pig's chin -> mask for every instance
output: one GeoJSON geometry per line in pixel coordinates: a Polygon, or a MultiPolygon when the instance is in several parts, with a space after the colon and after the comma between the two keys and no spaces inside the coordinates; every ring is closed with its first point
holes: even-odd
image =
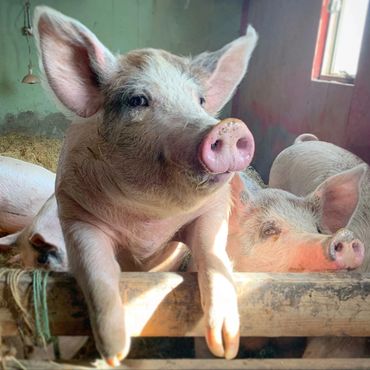
{"type": "Polygon", "coordinates": [[[225,183],[229,180],[230,180],[233,174],[233,172],[232,172],[226,171],[228,172],[217,174],[211,174],[209,177],[209,182],[212,183],[217,184],[221,184],[225,183]]]}
{"type": "Polygon", "coordinates": [[[200,178],[202,179],[197,181],[197,187],[198,189],[200,184],[203,187],[217,187],[222,185],[229,181],[232,177],[234,173],[235,172],[231,172],[227,171],[227,172],[217,174],[213,174],[208,172],[203,173],[200,178]]]}

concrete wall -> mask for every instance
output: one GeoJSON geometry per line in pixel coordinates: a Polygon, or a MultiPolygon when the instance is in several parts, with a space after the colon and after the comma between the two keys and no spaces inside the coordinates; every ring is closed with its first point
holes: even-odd
{"type": "MultiPolygon", "coordinates": [[[[213,50],[239,36],[240,19],[243,0],[84,0],[33,0],[32,8],[38,4],[45,4],[79,20],[92,30],[104,44],[114,52],[123,53],[135,48],[148,47],[162,48],[183,55],[196,54],[206,49],[213,50]]],[[[0,134],[15,130],[36,134],[44,134],[61,137],[69,122],[61,113],[57,113],[54,103],[47,98],[40,85],[27,85],[19,83],[27,71],[28,61],[26,39],[21,33],[23,22],[22,6],[25,0],[0,0],[0,134]]],[[[33,59],[35,73],[39,73],[35,51],[33,46],[33,59]]]]}
{"type": "Polygon", "coordinates": [[[320,138],[348,148],[368,161],[370,160],[370,118],[369,114],[370,98],[370,36],[369,19],[364,41],[366,48],[362,54],[355,86],[327,82],[311,81],[311,74],[322,0],[249,0],[244,19],[253,24],[259,34],[259,44],[251,61],[247,79],[242,83],[239,93],[234,100],[233,115],[245,119],[256,138],[256,153],[254,164],[266,180],[272,161],[281,150],[290,144],[297,135],[304,132],[312,132],[320,138]]]}

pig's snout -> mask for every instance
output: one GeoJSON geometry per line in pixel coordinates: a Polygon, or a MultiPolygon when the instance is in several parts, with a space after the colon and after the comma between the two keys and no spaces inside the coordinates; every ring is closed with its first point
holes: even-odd
{"type": "Polygon", "coordinates": [[[201,143],[199,151],[199,160],[203,164],[207,171],[213,174],[219,174],[243,170],[250,164],[254,153],[254,140],[252,134],[244,123],[238,119],[228,118],[223,120],[213,127],[209,133],[205,136],[201,143]]]}
{"type": "Polygon", "coordinates": [[[363,243],[359,240],[354,238],[353,234],[348,230],[342,229],[335,234],[329,246],[329,254],[332,259],[336,262],[339,268],[344,269],[353,269],[359,267],[363,263],[365,250],[363,243]]]}

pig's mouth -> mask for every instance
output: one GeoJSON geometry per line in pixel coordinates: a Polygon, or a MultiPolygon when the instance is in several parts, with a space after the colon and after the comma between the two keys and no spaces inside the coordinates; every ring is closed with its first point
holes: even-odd
{"type": "Polygon", "coordinates": [[[201,175],[197,182],[197,187],[215,185],[221,185],[225,183],[229,180],[230,180],[234,173],[233,171],[228,171],[221,173],[212,173],[208,171],[206,167],[202,166],[201,175]]]}
{"type": "Polygon", "coordinates": [[[235,172],[227,171],[223,173],[210,175],[210,182],[219,183],[223,183],[227,181],[231,176],[231,175],[235,172]]]}

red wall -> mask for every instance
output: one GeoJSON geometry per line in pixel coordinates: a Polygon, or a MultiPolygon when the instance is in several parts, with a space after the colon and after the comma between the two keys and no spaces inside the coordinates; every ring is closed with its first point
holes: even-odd
{"type": "Polygon", "coordinates": [[[256,152],[254,164],[266,180],[272,161],[281,150],[290,144],[299,133],[308,132],[316,134],[319,138],[348,148],[370,163],[370,20],[368,16],[364,39],[364,43],[355,86],[323,81],[311,81],[312,66],[321,9],[322,0],[246,0],[242,17],[242,28],[245,29],[245,24],[250,23],[255,27],[259,35],[259,42],[249,66],[248,74],[233,101],[233,116],[239,117],[245,120],[255,136],[256,142],[256,152]]]}

